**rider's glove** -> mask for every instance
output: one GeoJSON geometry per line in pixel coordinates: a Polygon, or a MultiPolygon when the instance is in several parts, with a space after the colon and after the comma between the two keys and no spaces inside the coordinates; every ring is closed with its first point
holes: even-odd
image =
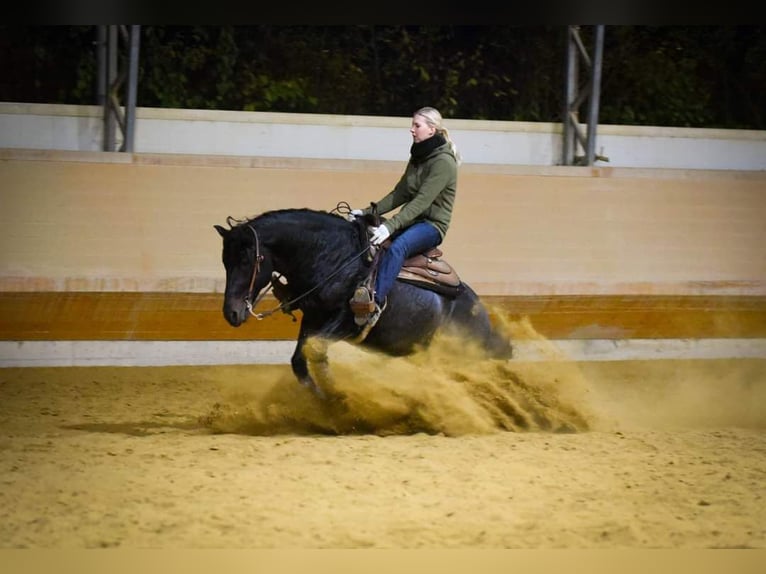
{"type": "Polygon", "coordinates": [[[361,216],[365,213],[361,210],[359,209],[352,209],[347,216],[347,219],[352,222],[353,222],[357,219],[355,218],[361,216]]]}
{"type": "Polygon", "coordinates": [[[379,245],[385,241],[390,235],[390,231],[388,229],[385,225],[380,225],[380,226],[373,228],[373,233],[369,241],[374,245],[379,245]]]}

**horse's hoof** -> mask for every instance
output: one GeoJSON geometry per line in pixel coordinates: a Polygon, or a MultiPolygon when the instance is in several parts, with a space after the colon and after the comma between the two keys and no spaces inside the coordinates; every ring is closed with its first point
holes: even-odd
{"type": "Polygon", "coordinates": [[[326,395],[324,392],[314,381],[309,379],[310,380],[300,380],[301,384],[309,390],[318,398],[322,399],[326,399],[326,395]]]}

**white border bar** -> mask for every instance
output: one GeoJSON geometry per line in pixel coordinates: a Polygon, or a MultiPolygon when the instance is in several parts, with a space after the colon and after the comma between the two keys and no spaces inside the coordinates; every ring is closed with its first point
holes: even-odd
{"type": "MultiPolygon", "coordinates": [[[[0,341],[0,368],[17,367],[213,365],[235,364],[288,364],[295,346],[295,341],[0,341]]],[[[604,361],[666,359],[766,358],[766,339],[641,339],[619,340],[598,339],[587,340],[516,341],[515,359],[521,361],[562,360],[589,361],[604,361]]]]}

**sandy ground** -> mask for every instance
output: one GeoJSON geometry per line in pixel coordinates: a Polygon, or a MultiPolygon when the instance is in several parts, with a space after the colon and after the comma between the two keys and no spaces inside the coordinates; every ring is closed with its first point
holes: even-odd
{"type": "Polygon", "coordinates": [[[645,549],[766,548],[766,360],[629,361],[572,363],[552,354],[550,361],[502,363],[472,359],[469,349],[446,342],[408,360],[377,357],[340,344],[331,349],[331,370],[320,380],[330,398],[317,400],[294,381],[287,366],[0,369],[0,547],[40,549],[141,548],[287,549],[370,548],[407,549],[645,549]]]}

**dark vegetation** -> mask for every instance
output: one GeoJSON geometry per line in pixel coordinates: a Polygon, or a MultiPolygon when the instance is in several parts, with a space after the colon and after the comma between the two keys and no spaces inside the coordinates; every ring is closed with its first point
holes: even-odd
{"type": "MultiPolygon", "coordinates": [[[[554,122],[562,121],[566,26],[390,26],[386,25],[302,26],[270,25],[244,26],[146,26],[141,27],[138,106],[153,107],[389,116],[406,116],[422,105],[434,105],[448,118],[554,122]]],[[[605,124],[766,129],[766,26],[606,26],[599,122],[605,124]]],[[[0,101],[39,103],[96,104],[96,26],[15,26],[1,25],[0,30],[0,101]]],[[[593,26],[581,27],[587,47],[593,26]]]]}

